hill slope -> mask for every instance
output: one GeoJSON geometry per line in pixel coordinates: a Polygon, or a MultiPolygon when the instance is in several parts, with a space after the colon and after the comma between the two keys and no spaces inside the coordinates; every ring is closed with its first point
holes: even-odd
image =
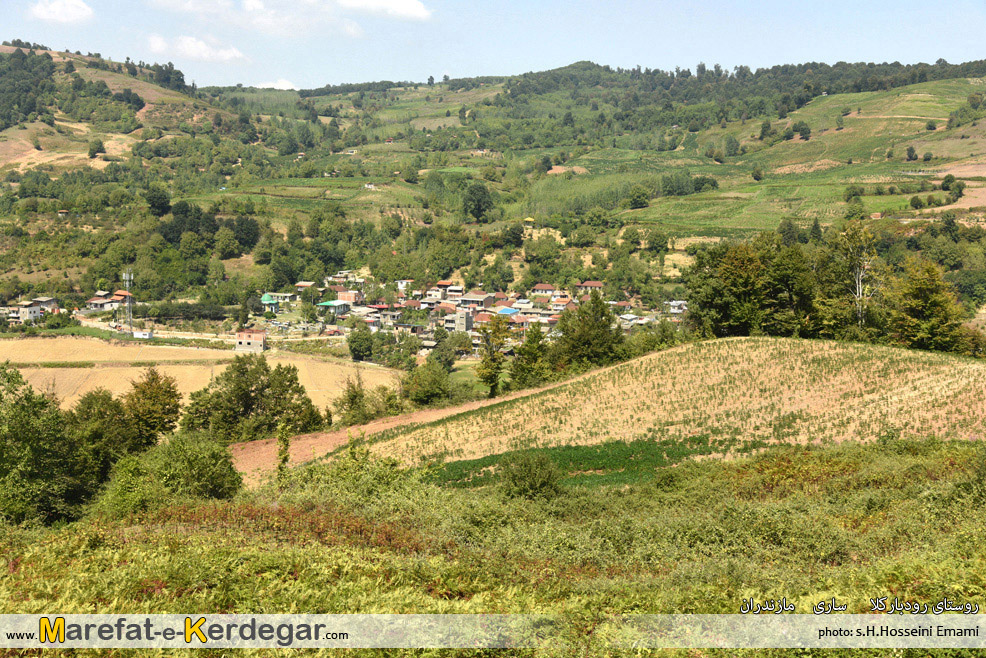
{"type": "Polygon", "coordinates": [[[743,338],[691,344],[641,358],[539,393],[472,410],[431,423],[390,430],[373,437],[372,451],[412,464],[424,459],[468,460],[524,448],[598,444],[643,439],[686,443],[700,437],[721,452],[768,444],[867,441],[888,435],[981,439],[986,433],[986,364],[950,356],[868,345],[772,338],[743,338]]]}

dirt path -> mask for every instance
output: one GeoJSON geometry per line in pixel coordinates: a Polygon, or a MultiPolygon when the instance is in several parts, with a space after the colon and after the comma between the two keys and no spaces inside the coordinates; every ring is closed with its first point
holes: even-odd
{"type": "MultiPolygon", "coordinates": [[[[437,409],[427,409],[392,417],[375,420],[367,424],[330,432],[323,432],[296,436],[292,438],[289,452],[291,465],[296,465],[319,458],[346,444],[350,437],[365,432],[367,437],[403,425],[432,422],[467,411],[473,410],[501,402],[527,396],[568,384],[590,375],[596,375],[621,364],[593,370],[576,377],[535,389],[526,389],[492,399],[479,400],[456,406],[437,409]]],[[[275,438],[232,444],[231,449],[234,465],[244,476],[244,482],[250,487],[258,485],[265,475],[274,472],[277,462],[277,444],[275,438]]]]}

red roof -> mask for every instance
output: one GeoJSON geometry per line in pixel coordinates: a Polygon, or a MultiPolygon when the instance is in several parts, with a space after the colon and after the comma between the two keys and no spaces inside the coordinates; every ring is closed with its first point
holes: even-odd
{"type": "Polygon", "coordinates": [[[102,303],[108,301],[106,298],[98,297],[94,297],[86,301],[87,304],[92,303],[102,303]]]}
{"type": "Polygon", "coordinates": [[[421,308],[421,302],[417,300],[409,300],[404,303],[404,308],[412,308],[417,309],[421,308]]]}
{"type": "Polygon", "coordinates": [[[436,283],[436,286],[452,286],[454,283],[450,280],[441,280],[436,283]]]}
{"type": "Polygon", "coordinates": [[[125,290],[118,290],[114,292],[114,296],[127,297],[132,295],[131,293],[125,290]]]}
{"type": "Polygon", "coordinates": [[[601,288],[603,287],[603,283],[599,281],[584,281],[581,285],[581,287],[601,288]]]}
{"type": "Polygon", "coordinates": [[[487,322],[491,320],[493,314],[485,313],[480,313],[475,316],[475,322],[480,323],[487,322]]]}
{"type": "Polygon", "coordinates": [[[505,293],[501,292],[496,292],[494,295],[495,299],[499,300],[506,299],[507,295],[505,293]]]}
{"type": "Polygon", "coordinates": [[[555,289],[554,285],[543,283],[539,283],[534,286],[532,290],[539,291],[541,290],[546,291],[554,291],[555,289]]]}

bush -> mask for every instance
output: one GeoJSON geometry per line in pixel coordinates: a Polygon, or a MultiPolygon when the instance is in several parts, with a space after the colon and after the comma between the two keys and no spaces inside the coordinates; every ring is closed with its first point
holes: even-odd
{"type": "Polygon", "coordinates": [[[203,433],[176,434],[169,442],[156,447],[144,454],[143,459],[149,470],[172,494],[202,498],[226,499],[232,497],[239,489],[243,480],[233,465],[229,450],[203,433]]]}
{"type": "Polygon", "coordinates": [[[115,464],[109,483],[103,493],[94,506],[94,511],[116,517],[123,517],[152,509],[162,504],[169,499],[168,491],[160,481],[138,457],[125,457],[115,464]]]}
{"type": "Polygon", "coordinates": [[[158,446],[138,457],[126,456],[115,464],[108,485],[93,507],[94,512],[118,517],[162,507],[180,497],[215,499],[231,499],[242,486],[242,478],[233,466],[230,452],[205,434],[180,434],[171,438],[169,442],[158,446]]]}
{"type": "Polygon", "coordinates": [[[525,498],[531,500],[547,500],[553,498],[560,493],[561,472],[557,466],[546,454],[539,452],[523,451],[501,459],[500,466],[503,488],[507,496],[514,498],[525,498]]]}

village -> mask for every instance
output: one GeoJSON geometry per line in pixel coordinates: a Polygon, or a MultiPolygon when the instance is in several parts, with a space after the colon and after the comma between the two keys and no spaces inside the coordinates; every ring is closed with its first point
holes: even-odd
{"type": "MultiPolygon", "coordinates": [[[[546,283],[538,283],[526,292],[489,292],[479,289],[468,290],[451,280],[440,280],[431,285],[417,287],[412,279],[399,280],[384,288],[351,270],[344,270],[324,279],[320,287],[315,281],[298,281],[291,291],[264,292],[260,297],[263,314],[256,314],[234,332],[217,332],[216,339],[233,342],[235,351],[261,352],[269,348],[269,338],[325,337],[344,336],[357,326],[365,324],[371,332],[389,331],[414,335],[422,341],[422,353],[426,354],[435,344],[435,331],[440,328],[448,332],[464,332],[470,336],[475,347],[480,343],[479,329],[497,315],[505,317],[516,340],[523,340],[529,328],[537,324],[550,340],[563,312],[575,309],[593,293],[602,295],[604,286],[602,281],[587,280],[565,289],[546,283]],[[316,309],[315,318],[299,319],[298,311],[308,303],[316,309]]],[[[0,314],[10,326],[43,325],[48,315],[68,314],[90,326],[102,326],[139,339],[154,339],[156,330],[139,320],[136,328],[124,318],[137,302],[133,292],[122,290],[96,290],[81,308],[61,308],[54,297],[41,297],[18,301],[0,309],[0,314]]],[[[687,302],[683,300],[666,301],[660,309],[645,309],[626,300],[606,300],[624,331],[628,333],[664,319],[678,323],[687,311],[687,302]]],[[[174,337],[180,337],[180,332],[168,331],[174,337]]]]}

